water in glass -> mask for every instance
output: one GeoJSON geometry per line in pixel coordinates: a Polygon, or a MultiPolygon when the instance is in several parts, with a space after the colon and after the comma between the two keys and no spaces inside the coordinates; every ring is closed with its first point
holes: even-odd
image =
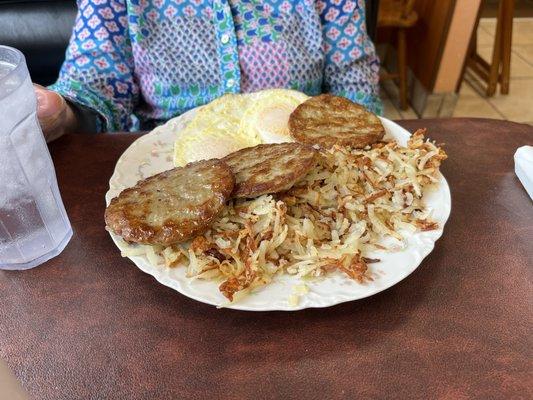
{"type": "Polygon", "coordinates": [[[4,46],[0,46],[0,133],[0,269],[26,269],[36,266],[60,253],[68,242],[72,235],[72,230],[61,199],[53,165],[49,152],[36,116],[36,100],[30,77],[22,54],[17,50],[4,46]]]}

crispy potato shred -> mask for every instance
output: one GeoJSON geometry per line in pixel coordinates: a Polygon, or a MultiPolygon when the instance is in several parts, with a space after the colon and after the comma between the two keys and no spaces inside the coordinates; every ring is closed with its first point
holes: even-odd
{"type": "Polygon", "coordinates": [[[256,287],[267,285],[277,274],[290,274],[302,277],[320,277],[337,270],[361,284],[373,279],[368,264],[379,261],[364,256],[372,250],[396,250],[403,247],[405,233],[438,229],[438,224],[430,219],[430,214],[422,199],[425,192],[438,181],[439,166],[447,156],[441,148],[424,138],[425,130],[419,130],[413,134],[406,147],[401,147],[394,141],[377,143],[364,149],[337,147],[321,152],[317,165],[307,175],[288,191],[274,195],[263,195],[254,199],[238,199],[229,203],[208,231],[188,242],[154,250],[169,268],[186,264],[187,276],[197,279],[216,279],[222,281],[218,289],[230,301],[236,301],[256,287]]]}

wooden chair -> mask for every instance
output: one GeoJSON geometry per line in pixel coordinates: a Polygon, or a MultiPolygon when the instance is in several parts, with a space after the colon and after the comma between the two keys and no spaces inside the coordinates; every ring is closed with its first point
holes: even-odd
{"type": "MultiPolygon", "coordinates": [[[[418,15],[413,9],[416,0],[380,0],[378,16],[378,27],[384,27],[393,28],[397,34],[397,73],[382,74],[380,79],[398,79],[399,83],[400,103],[400,107],[403,111],[408,108],[407,89],[407,58],[406,35],[406,30],[415,25],[418,19],[418,15]]],[[[389,49],[387,51],[386,60],[388,57],[389,49]]]]}
{"type": "Polygon", "coordinates": [[[481,11],[481,7],[476,22],[470,44],[469,53],[466,64],[479,78],[487,84],[486,93],[486,97],[494,96],[499,82],[501,94],[509,94],[512,34],[515,0],[499,0],[499,6],[492,59],[490,63],[484,60],[477,52],[477,32],[481,11]]]}

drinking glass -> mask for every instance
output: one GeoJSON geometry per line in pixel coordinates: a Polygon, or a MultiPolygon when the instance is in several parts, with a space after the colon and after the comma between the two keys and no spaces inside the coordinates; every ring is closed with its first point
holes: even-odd
{"type": "Polygon", "coordinates": [[[0,46],[0,269],[21,270],[34,267],[59,254],[64,248],[72,236],[72,229],[63,205],[58,188],[53,164],[43,135],[36,116],[36,98],[24,57],[20,51],[6,46],[0,46]]]}

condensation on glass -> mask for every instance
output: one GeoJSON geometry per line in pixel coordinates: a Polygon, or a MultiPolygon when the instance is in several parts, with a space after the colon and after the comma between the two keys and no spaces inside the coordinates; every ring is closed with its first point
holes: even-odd
{"type": "Polygon", "coordinates": [[[0,45],[0,231],[0,269],[28,269],[36,266],[59,254],[64,248],[72,236],[72,230],[60,196],[53,164],[36,115],[36,98],[23,54],[18,50],[0,45]]]}

